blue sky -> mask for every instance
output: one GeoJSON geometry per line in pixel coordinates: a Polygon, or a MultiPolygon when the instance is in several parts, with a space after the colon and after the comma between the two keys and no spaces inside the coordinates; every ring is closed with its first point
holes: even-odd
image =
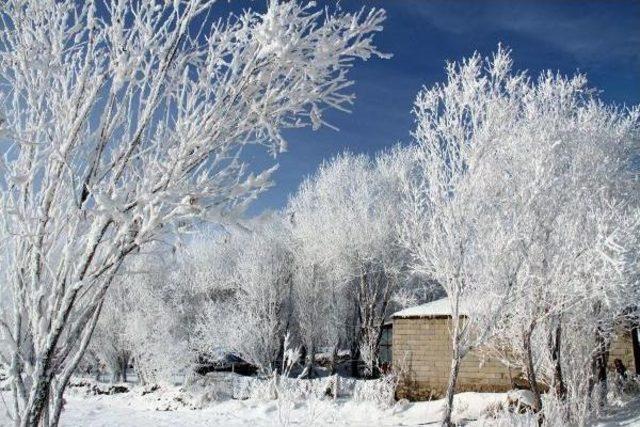
{"type": "MultiPolygon", "coordinates": [[[[305,177],[314,172],[321,162],[345,150],[372,154],[397,143],[410,144],[413,121],[410,111],[417,92],[424,85],[429,86],[444,79],[444,61],[459,59],[476,51],[489,56],[500,42],[512,49],[515,68],[529,70],[533,75],[548,68],[572,75],[576,70],[588,74],[590,85],[603,91],[602,98],[608,101],[630,105],[640,103],[640,1],[459,1],[400,0],[372,1],[344,0],[339,2],[344,10],[355,10],[363,6],[383,7],[388,14],[384,32],[378,36],[377,43],[382,51],[395,54],[391,60],[373,60],[357,63],[351,75],[356,82],[354,88],[357,98],[350,114],[332,113],[327,116],[340,132],[326,128],[316,132],[304,129],[287,132],[289,151],[276,158],[280,166],[274,177],[276,185],[257,200],[247,211],[248,216],[283,207],[305,177]]],[[[249,7],[260,10],[265,8],[266,1],[238,1],[222,6],[231,9],[249,7]]],[[[255,150],[247,157],[257,166],[273,162],[264,152],[255,150]]],[[[319,0],[319,6],[331,3],[319,0]]]]}

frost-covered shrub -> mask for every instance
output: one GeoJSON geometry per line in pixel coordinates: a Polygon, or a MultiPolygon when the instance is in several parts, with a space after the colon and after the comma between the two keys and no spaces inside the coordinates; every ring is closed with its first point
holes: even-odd
{"type": "Polygon", "coordinates": [[[289,378],[280,376],[275,376],[266,379],[253,377],[233,376],[233,399],[284,400],[297,402],[304,401],[310,398],[319,399],[327,399],[342,398],[372,402],[384,408],[391,407],[395,402],[395,393],[396,379],[392,375],[373,380],[359,380],[351,378],[343,378],[335,375],[329,377],[310,379],[289,378]]]}
{"type": "Polygon", "coordinates": [[[237,375],[226,372],[212,372],[193,380],[189,384],[185,384],[182,388],[188,391],[192,394],[200,397],[200,401],[203,406],[211,402],[230,399],[234,398],[234,385],[237,375]]]}
{"type": "Polygon", "coordinates": [[[521,414],[512,412],[503,408],[496,408],[496,412],[489,412],[483,416],[480,425],[490,425],[494,427],[540,427],[538,420],[538,415],[529,413],[521,414]]]}
{"type": "Polygon", "coordinates": [[[375,403],[382,407],[391,407],[395,402],[395,391],[397,384],[397,378],[393,375],[386,375],[378,379],[372,380],[359,380],[355,382],[353,393],[353,399],[357,401],[370,401],[375,403]]]}

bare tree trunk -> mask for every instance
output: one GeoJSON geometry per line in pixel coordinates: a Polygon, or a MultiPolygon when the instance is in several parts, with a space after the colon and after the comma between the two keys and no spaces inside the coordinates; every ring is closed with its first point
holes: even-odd
{"type": "Polygon", "coordinates": [[[461,358],[465,355],[461,352],[460,345],[461,338],[460,333],[460,318],[458,314],[457,303],[456,301],[456,306],[452,312],[453,331],[452,340],[452,357],[451,366],[445,398],[445,404],[443,414],[442,425],[448,427],[453,425],[451,420],[452,416],[454,400],[455,389],[459,372],[461,358]]]}
{"type": "Polygon", "coordinates": [[[305,369],[308,369],[308,378],[313,378],[314,376],[315,354],[315,343],[313,343],[310,347],[307,357],[306,365],[305,369]]]}
{"type": "Polygon", "coordinates": [[[564,400],[566,397],[567,391],[563,376],[561,362],[561,345],[562,327],[561,318],[558,318],[555,330],[550,335],[550,344],[551,356],[554,366],[553,385],[556,395],[559,399],[564,400]]]}
{"type": "MultiPolygon", "coordinates": [[[[277,365],[280,365],[276,368],[277,369],[281,375],[285,372],[285,359],[284,355],[285,349],[285,336],[283,335],[279,341],[279,346],[277,359],[281,362],[277,365]]],[[[288,320],[285,328],[285,332],[289,330],[289,325],[288,320]]]]}
{"type": "Polygon", "coordinates": [[[42,416],[41,421],[40,423],[41,427],[48,427],[49,425],[49,398],[47,398],[47,402],[46,402],[44,407],[42,416]]]}
{"type": "Polygon", "coordinates": [[[634,363],[635,373],[640,375],[640,344],[639,335],[638,335],[640,331],[638,327],[635,327],[631,330],[632,344],[634,359],[634,363]]]}
{"type": "Polygon", "coordinates": [[[451,337],[452,339],[452,357],[450,373],[445,398],[445,404],[443,412],[442,426],[448,427],[453,425],[451,420],[452,416],[454,400],[454,396],[457,379],[459,372],[460,362],[465,353],[461,349],[461,319],[459,313],[459,294],[456,294],[451,313],[451,320],[453,329],[451,337]]]}
{"type": "Polygon", "coordinates": [[[306,355],[305,362],[305,366],[302,372],[298,378],[303,378],[312,379],[314,375],[315,353],[315,344],[310,344],[306,355]]]}
{"type": "Polygon", "coordinates": [[[359,368],[358,370],[360,355],[360,350],[357,346],[352,346],[351,353],[351,373],[352,377],[357,378],[359,377],[359,368]]]}
{"type": "Polygon", "coordinates": [[[358,369],[358,363],[360,356],[359,344],[360,340],[359,334],[360,332],[358,325],[359,325],[359,318],[360,312],[358,299],[356,298],[354,301],[354,307],[352,319],[352,329],[353,337],[351,344],[351,349],[350,353],[351,359],[351,377],[357,378],[359,374],[358,369]]]}
{"type": "Polygon", "coordinates": [[[533,359],[533,355],[531,345],[531,337],[535,327],[535,322],[530,325],[528,330],[523,335],[523,346],[525,353],[527,368],[527,378],[532,392],[534,396],[533,409],[539,412],[542,408],[541,394],[538,385],[535,372],[535,367],[533,359]]]}
{"type": "Polygon", "coordinates": [[[122,382],[127,382],[127,376],[128,366],[130,358],[129,354],[127,351],[123,351],[121,355],[120,362],[120,369],[121,378],[122,382]]]}
{"type": "Polygon", "coordinates": [[[53,412],[49,421],[49,427],[56,427],[59,423],[60,416],[63,408],[64,400],[63,395],[72,374],[76,369],[85,352],[88,345],[95,330],[96,325],[101,312],[103,302],[101,301],[92,315],[88,326],[85,330],[80,342],[79,347],[75,354],[69,363],[69,365],[62,373],[59,379],[56,383],[52,403],[53,412]]]}
{"type": "Polygon", "coordinates": [[[126,359],[123,363],[121,368],[122,382],[127,382],[127,363],[126,359]]]}
{"type": "Polygon", "coordinates": [[[334,345],[332,348],[330,364],[330,373],[331,375],[335,375],[337,371],[337,364],[338,350],[338,346],[334,345]]]}
{"type": "Polygon", "coordinates": [[[607,367],[609,355],[609,343],[600,327],[598,326],[595,332],[596,349],[592,358],[592,378],[589,383],[589,394],[591,397],[596,384],[599,386],[597,390],[598,394],[597,399],[598,408],[601,409],[605,407],[607,403],[607,393],[608,389],[607,378],[607,367]]]}
{"type": "Polygon", "coordinates": [[[459,371],[460,359],[458,348],[459,339],[456,337],[453,341],[453,352],[450,372],[445,399],[445,403],[442,422],[442,426],[449,427],[453,425],[451,420],[453,408],[453,402],[456,384],[459,371]]]}

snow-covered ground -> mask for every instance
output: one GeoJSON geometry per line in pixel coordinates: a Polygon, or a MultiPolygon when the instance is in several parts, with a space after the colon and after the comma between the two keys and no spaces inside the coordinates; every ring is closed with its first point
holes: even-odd
{"type": "MultiPolygon", "coordinates": [[[[439,425],[443,400],[411,403],[402,401],[389,408],[382,408],[374,403],[344,399],[333,400],[327,399],[313,399],[293,404],[274,401],[248,400],[228,400],[214,403],[202,409],[158,410],[179,394],[174,389],[142,396],[137,390],[125,394],[89,396],[73,393],[68,397],[61,421],[62,426],[112,427],[117,426],[161,427],[166,426],[287,426],[291,425],[308,426],[398,426],[439,425]]],[[[471,426],[490,426],[495,424],[491,419],[483,418],[486,408],[505,401],[506,393],[459,393],[455,398],[454,421],[471,426]]],[[[627,426],[640,426],[640,400],[634,400],[594,425],[598,427],[627,426]]],[[[3,412],[0,416],[0,426],[10,426],[11,422],[3,412]]],[[[504,427],[511,424],[503,422],[504,427]]],[[[9,397],[4,393],[3,398],[9,397]]]]}
{"type": "MultiPolygon", "coordinates": [[[[384,410],[372,402],[358,402],[346,399],[335,401],[314,399],[290,405],[280,404],[276,401],[242,400],[229,400],[215,403],[203,409],[180,409],[172,411],[157,410],[157,403],[151,395],[143,396],[133,392],[118,395],[86,396],[73,395],[68,397],[61,421],[61,426],[177,426],[276,426],[287,425],[322,426],[326,425],[345,426],[405,426],[437,424],[441,413],[442,401],[413,403],[401,402],[390,408],[384,410]]],[[[493,394],[463,393],[456,396],[456,420],[471,420],[476,418],[488,404],[504,399],[504,394],[493,394]]],[[[5,414],[0,419],[0,425],[11,425],[5,414]]]]}
{"type": "Polygon", "coordinates": [[[636,427],[640,426],[640,397],[615,410],[611,411],[610,415],[604,417],[598,422],[593,425],[596,427],[608,427],[621,426],[636,427]]]}

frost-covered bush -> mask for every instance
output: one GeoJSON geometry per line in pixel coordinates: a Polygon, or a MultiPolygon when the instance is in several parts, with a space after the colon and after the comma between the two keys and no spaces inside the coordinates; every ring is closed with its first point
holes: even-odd
{"type": "Polygon", "coordinates": [[[276,400],[298,402],[305,401],[310,398],[317,399],[334,399],[341,398],[372,402],[384,408],[391,407],[395,402],[395,396],[396,378],[392,376],[386,376],[382,378],[373,380],[362,380],[351,378],[343,378],[335,375],[329,377],[310,379],[304,379],[275,376],[271,378],[264,378],[233,376],[233,399],[276,400]]]}
{"type": "Polygon", "coordinates": [[[234,398],[234,385],[236,381],[236,374],[225,372],[212,372],[195,379],[188,384],[183,385],[183,389],[195,395],[199,395],[203,406],[208,402],[212,402],[234,398]]]}
{"type": "Polygon", "coordinates": [[[353,399],[359,401],[368,401],[373,402],[384,408],[391,407],[395,402],[395,392],[397,384],[397,378],[393,375],[385,375],[379,379],[369,380],[359,380],[355,382],[355,386],[353,392],[353,399]]]}

